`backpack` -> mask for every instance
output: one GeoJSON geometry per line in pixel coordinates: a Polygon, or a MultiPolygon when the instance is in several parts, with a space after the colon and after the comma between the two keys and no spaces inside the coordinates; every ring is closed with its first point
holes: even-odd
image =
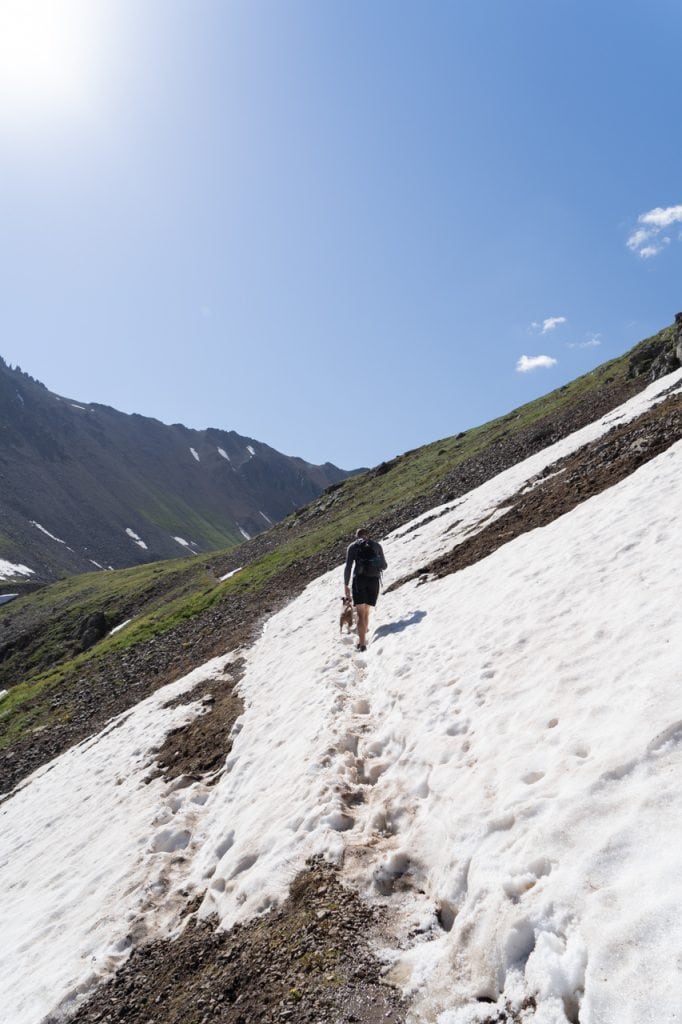
{"type": "Polygon", "coordinates": [[[382,568],[382,559],[373,542],[367,539],[363,539],[359,542],[356,554],[356,571],[358,575],[377,578],[381,576],[382,568]]]}

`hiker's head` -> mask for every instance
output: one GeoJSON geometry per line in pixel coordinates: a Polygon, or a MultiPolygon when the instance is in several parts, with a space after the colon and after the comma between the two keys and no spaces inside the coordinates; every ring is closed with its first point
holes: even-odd
{"type": "Polygon", "coordinates": [[[369,539],[369,531],[365,528],[358,528],[355,535],[357,539],[369,539]]]}

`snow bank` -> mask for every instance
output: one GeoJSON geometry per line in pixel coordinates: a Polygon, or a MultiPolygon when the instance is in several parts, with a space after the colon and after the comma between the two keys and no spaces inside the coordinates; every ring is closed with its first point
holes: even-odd
{"type": "Polygon", "coordinates": [[[33,570],[22,564],[14,564],[4,559],[0,559],[0,580],[8,580],[20,576],[27,576],[35,574],[33,570]]]}
{"type": "Polygon", "coordinates": [[[109,631],[109,636],[113,635],[125,628],[132,620],[132,618],[129,618],[116,626],[109,631]]]}
{"type": "Polygon", "coordinates": [[[241,571],[242,567],[237,568],[232,570],[223,575],[224,576],[219,577],[219,582],[223,582],[227,580],[240,571],[241,571]]]}
{"type": "Polygon", "coordinates": [[[3,1019],[6,1024],[39,1024],[50,1011],[75,997],[129,954],[133,925],[138,932],[141,919],[155,920],[158,928],[174,921],[179,907],[165,895],[175,851],[187,843],[193,817],[204,798],[200,788],[167,787],[160,779],[146,782],[154,752],[168,732],[199,714],[203,707],[198,701],[170,709],[166,703],[219,672],[229,659],[222,656],[167,687],[110,723],[99,735],[75,747],[32,776],[0,808],[0,892],[0,927],[4,950],[0,965],[3,1019]]]}
{"type": "Polygon", "coordinates": [[[65,544],[65,541],[55,536],[39,523],[31,520],[30,523],[36,527],[40,531],[51,539],[61,544],[65,544]]]}

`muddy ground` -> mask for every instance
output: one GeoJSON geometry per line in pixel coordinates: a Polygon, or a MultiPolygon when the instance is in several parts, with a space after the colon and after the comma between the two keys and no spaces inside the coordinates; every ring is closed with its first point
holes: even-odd
{"type": "Polygon", "coordinates": [[[372,952],[371,942],[381,934],[383,912],[369,906],[341,884],[337,870],[317,861],[295,879],[288,899],[281,907],[245,926],[237,925],[228,932],[216,930],[215,921],[197,922],[194,917],[176,940],[153,942],[136,950],[112,980],[97,991],[73,1016],[70,1024],[214,1024],[277,1024],[288,1021],[327,1024],[398,1024],[405,1020],[406,1007],[393,988],[382,983],[383,966],[372,952]]]}

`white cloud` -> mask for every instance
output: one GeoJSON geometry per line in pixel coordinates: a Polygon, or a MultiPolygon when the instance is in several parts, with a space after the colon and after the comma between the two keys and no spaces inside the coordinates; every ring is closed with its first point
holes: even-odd
{"type": "Polygon", "coordinates": [[[628,247],[633,251],[635,251],[642,245],[650,239],[652,232],[642,228],[640,228],[633,232],[633,233],[628,239],[626,243],[628,247]]]}
{"type": "Polygon", "coordinates": [[[682,205],[672,206],[673,207],[662,208],[658,207],[644,214],[640,215],[638,219],[640,223],[651,225],[660,230],[676,222],[682,222],[682,205]]]}
{"type": "Polygon", "coordinates": [[[670,242],[670,238],[666,236],[659,240],[658,236],[662,230],[675,223],[682,222],[682,204],[665,208],[658,207],[639,215],[637,222],[645,227],[640,227],[631,233],[626,242],[627,247],[644,259],[649,259],[659,254],[670,242]]]}
{"type": "Polygon", "coordinates": [[[516,366],[516,372],[524,373],[541,368],[550,368],[557,364],[557,360],[550,356],[546,355],[528,356],[524,354],[518,360],[516,366]]]}
{"type": "Polygon", "coordinates": [[[554,317],[547,317],[541,322],[534,321],[530,324],[532,329],[539,330],[543,335],[553,330],[557,327],[567,322],[567,318],[563,316],[558,316],[554,317]]]}

